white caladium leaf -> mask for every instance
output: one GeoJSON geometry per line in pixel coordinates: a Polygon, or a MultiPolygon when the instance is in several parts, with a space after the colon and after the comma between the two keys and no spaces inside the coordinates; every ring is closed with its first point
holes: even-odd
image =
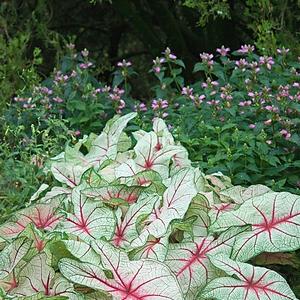
{"type": "Polygon", "coordinates": [[[132,150],[130,151],[125,152],[121,153],[118,153],[116,159],[114,160],[106,160],[101,164],[101,168],[97,171],[98,174],[109,183],[113,182],[118,178],[116,174],[118,174],[117,170],[122,164],[127,162],[131,160],[134,155],[134,151],[132,150]]]}
{"type": "Polygon", "coordinates": [[[220,273],[209,260],[208,255],[215,255],[219,253],[225,253],[230,254],[233,245],[235,241],[235,236],[240,230],[236,229],[233,231],[227,232],[223,234],[217,239],[213,237],[198,238],[193,242],[188,242],[176,244],[170,244],[167,256],[165,262],[171,269],[176,276],[183,290],[186,300],[195,299],[197,292],[202,288],[212,279],[218,276],[220,273]]]}
{"type": "Polygon", "coordinates": [[[121,209],[117,215],[117,220],[118,218],[117,224],[114,235],[112,240],[114,245],[125,248],[130,246],[131,241],[138,237],[139,234],[137,230],[137,223],[138,219],[145,218],[151,213],[156,202],[159,201],[159,196],[154,194],[142,194],[139,199],[137,203],[132,204],[129,208],[124,217],[122,217],[121,213],[121,209]]]}
{"type": "Polygon", "coordinates": [[[116,115],[112,120],[108,121],[103,131],[93,142],[89,152],[84,158],[89,161],[89,163],[95,166],[100,166],[101,162],[107,159],[115,159],[117,154],[118,143],[123,130],[126,126],[128,122],[136,116],[136,113],[130,113],[121,117],[116,115]]]}
{"type": "Polygon", "coordinates": [[[109,185],[104,187],[98,188],[90,188],[83,190],[83,194],[90,198],[94,198],[98,200],[100,200],[107,203],[118,204],[118,202],[122,203],[125,202],[129,204],[134,203],[137,201],[143,189],[143,187],[135,186],[127,187],[129,186],[118,184],[120,185],[109,185]]]}
{"type": "Polygon", "coordinates": [[[71,195],[72,191],[72,189],[68,187],[58,187],[54,186],[50,191],[45,194],[45,196],[40,199],[39,202],[44,203],[48,203],[57,200],[55,199],[60,199],[56,201],[62,202],[67,202],[69,199],[71,195]]]}
{"type": "Polygon", "coordinates": [[[131,143],[131,139],[125,132],[121,132],[120,138],[119,138],[117,146],[117,152],[124,152],[131,148],[132,142],[131,143]]]}
{"type": "Polygon", "coordinates": [[[115,169],[115,176],[116,178],[129,177],[136,175],[139,171],[139,168],[135,161],[132,159],[128,159],[127,161],[122,163],[118,166],[115,169]]]}
{"type": "Polygon", "coordinates": [[[88,241],[104,237],[111,240],[115,227],[115,223],[116,223],[113,211],[108,208],[103,206],[101,202],[93,202],[81,193],[81,187],[77,188],[79,189],[74,189],[72,195],[72,200],[74,207],[74,213],[67,213],[65,220],[61,224],[61,230],[79,237],[83,240],[88,241]]]}
{"type": "MultiPolygon", "coordinates": [[[[201,237],[206,237],[208,234],[208,229],[210,225],[210,219],[208,215],[209,208],[209,204],[207,200],[203,195],[199,194],[197,194],[192,200],[187,212],[185,216],[185,218],[195,217],[196,219],[193,224],[192,231],[193,229],[193,236],[194,238],[201,237]]],[[[185,236],[187,235],[186,233],[185,236]]]]}
{"type": "Polygon", "coordinates": [[[201,172],[199,168],[196,168],[194,169],[195,173],[195,184],[198,192],[205,192],[207,183],[207,181],[203,172],[201,172]]]}
{"type": "Polygon", "coordinates": [[[10,221],[0,226],[0,236],[5,239],[10,239],[14,238],[20,234],[24,230],[28,224],[32,223],[36,228],[49,231],[54,229],[58,224],[62,218],[62,214],[58,212],[59,206],[59,201],[51,201],[50,203],[44,204],[35,204],[17,212],[10,221]]]}
{"type": "Polygon", "coordinates": [[[67,185],[72,188],[73,188],[79,185],[81,178],[82,174],[89,168],[89,166],[75,165],[71,162],[53,162],[51,166],[51,171],[56,180],[67,185]]]}
{"type": "Polygon", "coordinates": [[[165,147],[161,147],[161,145],[158,141],[157,135],[153,132],[149,132],[139,140],[134,148],[136,155],[135,162],[138,167],[138,171],[149,170],[153,170],[159,173],[162,178],[168,178],[169,174],[169,164],[172,157],[173,156],[178,153],[183,149],[179,146],[167,145],[165,147]]]}
{"type": "Polygon", "coordinates": [[[68,251],[75,257],[81,260],[79,261],[92,263],[96,265],[101,265],[101,259],[99,255],[94,251],[90,244],[89,244],[85,242],[72,240],[65,240],[67,241],[63,241],[63,243],[68,251]]]}
{"type": "Polygon", "coordinates": [[[172,164],[170,172],[171,175],[176,174],[177,171],[183,168],[190,167],[191,167],[191,162],[188,158],[188,154],[187,150],[184,147],[180,146],[176,146],[181,148],[181,151],[172,156],[172,164]]]}
{"type": "Polygon", "coordinates": [[[300,196],[284,192],[280,193],[270,192],[251,199],[245,202],[235,211],[227,212],[221,215],[211,227],[211,231],[221,231],[232,226],[238,226],[251,225],[253,230],[240,234],[234,246],[232,257],[240,261],[246,261],[255,256],[263,252],[274,252],[291,251],[300,248],[300,196]]]}
{"type": "Polygon", "coordinates": [[[94,168],[90,168],[83,174],[81,179],[81,183],[83,183],[89,187],[92,188],[96,188],[108,185],[108,182],[97,173],[94,168]]]}
{"type": "Polygon", "coordinates": [[[0,279],[2,279],[12,272],[15,267],[28,252],[31,246],[32,243],[33,242],[24,237],[21,237],[15,240],[1,251],[0,256],[0,279]]]}
{"type": "Polygon", "coordinates": [[[47,257],[45,253],[41,253],[33,257],[25,266],[18,275],[18,282],[16,287],[10,291],[10,295],[21,296],[30,296],[42,292],[46,296],[53,296],[57,295],[62,296],[68,296],[73,293],[73,287],[71,283],[59,278],[55,276],[55,272],[47,263],[47,257]]]}
{"type": "Polygon", "coordinates": [[[218,194],[223,190],[228,188],[232,187],[231,181],[230,178],[224,175],[220,172],[219,172],[208,175],[205,176],[205,177],[209,183],[210,183],[208,187],[213,190],[218,194]]]}
{"type": "Polygon", "coordinates": [[[281,264],[281,268],[299,266],[295,250],[300,249],[300,196],[284,193],[275,193],[265,186],[257,185],[248,187],[232,186],[229,178],[220,173],[205,175],[197,168],[192,167],[186,149],[174,140],[163,119],[154,119],[153,131],[149,133],[141,130],[133,134],[137,141],[136,146],[130,150],[131,138],[122,131],[135,114],[124,116],[117,116],[109,122],[100,136],[92,135],[86,137],[73,147],[67,146],[64,152],[53,159],[46,166],[48,172],[52,162],[52,171],[59,184],[47,192],[44,185],[32,196],[30,206],[16,213],[12,219],[0,226],[0,298],[27,300],[51,299],[56,300],[112,299],[123,300],[202,300],[206,299],[249,300],[268,300],[295,299],[289,288],[279,275],[271,271],[242,264],[250,259],[253,264],[281,264]],[[87,154],[79,152],[83,144],[87,154]]]}
{"type": "Polygon", "coordinates": [[[39,198],[41,193],[42,193],[50,187],[48,186],[50,185],[46,184],[43,183],[39,188],[31,197],[29,200],[29,204],[30,203],[38,199],[39,198]]]}
{"type": "Polygon", "coordinates": [[[173,145],[175,144],[174,139],[167,126],[165,122],[160,118],[154,118],[153,121],[153,130],[156,134],[158,139],[157,142],[161,145],[156,147],[164,147],[167,145],[173,145]]]}
{"type": "Polygon", "coordinates": [[[63,275],[70,280],[76,283],[90,287],[94,289],[103,290],[110,293],[114,299],[118,300],[125,299],[131,300],[136,299],[159,300],[183,300],[181,291],[176,279],[167,266],[162,263],[152,260],[148,260],[130,261],[125,253],[116,249],[108,243],[103,241],[93,241],[92,246],[96,252],[100,254],[104,268],[112,272],[113,279],[108,279],[102,269],[94,265],[78,262],[68,259],[62,259],[60,263],[60,269],[63,275]]]}
{"type": "Polygon", "coordinates": [[[232,211],[237,207],[237,205],[232,203],[220,203],[218,204],[214,204],[210,206],[210,209],[208,213],[211,223],[213,223],[223,214],[227,212],[232,211]]]}
{"type": "Polygon", "coordinates": [[[151,191],[160,194],[167,188],[163,185],[161,176],[156,172],[152,170],[147,170],[138,173],[130,177],[122,177],[118,179],[124,184],[128,186],[138,186],[147,188],[147,192],[151,191]]]}
{"type": "Polygon", "coordinates": [[[150,236],[146,242],[146,244],[141,247],[137,248],[133,251],[133,259],[137,260],[140,259],[153,259],[162,262],[164,262],[169,248],[169,238],[171,231],[169,230],[167,234],[161,238],[156,238],[152,236],[150,236]]]}
{"type": "Polygon", "coordinates": [[[258,196],[267,193],[271,191],[271,189],[266,186],[258,184],[259,185],[252,185],[247,188],[245,188],[241,186],[234,186],[228,189],[224,190],[220,192],[220,196],[221,200],[226,202],[231,201],[232,201],[238,204],[241,204],[246,201],[256,196],[258,196]]]}
{"type": "Polygon", "coordinates": [[[132,134],[135,140],[137,141],[143,137],[147,132],[143,130],[137,130],[139,131],[132,132],[132,134]]]}
{"type": "Polygon", "coordinates": [[[30,252],[29,252],[31,256],[36,254],[45,250],[46,245],[48,241],[47,236],[49,235],[42,232],[42,231],[37,229],[33,224],[29,224],[22,232],[20,235],[20,237],[25,237],[29,239],[32,243],[31,247],[30,252]]]}
{"type": "Polygon", "coordinates": [[[231,300],[241,299],[246,300],[295,300],[297,299],[284,278],[277,273],[268,269],[260,267],[255,267],[249,264],[231,260],[224,255],[212,256],[211,254],[210,259],[213,264],[220,269],[226,272],[230,276],[218,278],[213,280],[207,285],[202,293],[203,297],[207,299],[211,299],[222,300],[226,299],[231,300]]]}
{"type": "Polygon", "coordinates": [[[183,218],[189,206],[192,199],[197,193],[194,181],[194,173],[192,169],[187,168],[180,170],[177,174],[172,177],[172,180],[170,185],[164,193],[163,198],[163,204],[159,211],[155,207],[155,216],[152,216],[153,219],[151,223],[143,229],[140,235],[132,244],[133,247],[136,247],[144,245],[149,235],[159,238],[166,234],[169,225],[171,221],[175,219],[179,219],[183,218]]]}
{"type": "Polygon", "coordinates": [[[78,143],[72,147],[68,145],[66,145],[64,155],[64,160],[62,160],[69,163],[71,162],[76,165],[80,165],[84,166],[88,164],[88,162],[85,158],[85,157],[79,150],[81,146],[80,143],[78,143]]]}

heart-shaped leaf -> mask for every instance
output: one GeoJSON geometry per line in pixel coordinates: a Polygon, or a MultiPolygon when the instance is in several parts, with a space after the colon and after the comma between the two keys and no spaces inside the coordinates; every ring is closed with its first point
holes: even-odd
{"type": "Polygon", "coordinates": [[[263,252],[277,252],[297,250],[300,246],[300,197],[286,192],[280,193],[270,192],[250,199],[243,203],[237,210],[229,212],[223,213],[211,227],[210,229],[214,231],[221,231],[232,226],[238,226],[251,225],[253,229],[239,235],[233,249],[232,257],[240,261],[246,261],[255,256],[263,252]]]}
{"type": "Polygon", "coordinates": [[[234,261],[223,255],[219,255],[217,256],[210,256],[210,260],[215,266],[224,271],[230,276],[226,277],[223,277],[212,280],[205,288],[202,294],[204,298],[208,299],[225,300],[223,299],[233,300],[237,299],[250,300],[254,299],[261,300],[296,300],[296,297],[289,287],[285,279],[277,273],[268,269],[260,267],[256,267],[245,263],[234,261]]]}
{"type": "Polygon", "coordinates": [[[99,202],[93,202],[83,195],[80,188],[73,190],[72,195],[72,199],[74,207],[73,213],[67,213],[65,220],[61,224],[61,230],[66,231],[66,232],[77,236],[84,240],[88,241],[104,237],[111,240],[115,227],[116,221],[112,210],[104,206],[99,202]]]}
{"type": "Polygon", "coordinates": [[[163,264],[157,261],[149,260],[129,261],[125,253],[116,249],[107,243],[102,241],[96,241],[91,243],[96,252],[100,254],[104,268],[112,272],[113,279],[107,278],[103,270],[97,266],[90,264],[85,264],[68,259],[62,259],[60,263],[60,270],[65,277],[76,283],[88,286],[92,288],[107,291],[117,300],[126,299],[130,300],[135,299],[164,300],[168,299],[172,300],[176,299],[183,300],[180,288],[175,278],[167,267],[163,264]]]}

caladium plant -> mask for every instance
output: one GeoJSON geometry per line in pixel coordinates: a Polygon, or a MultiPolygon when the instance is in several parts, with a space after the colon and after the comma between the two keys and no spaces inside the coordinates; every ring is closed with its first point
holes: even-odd
{"type": "Polygon", "coordinates": [[[12,219],[0,226],[0,295],[8,299],[105,299],[130,300],[201,299],[264,300],[297,299],[285,279],[274,271],[264,268],[284,257],[284,264],[292,256],[289,252],[300,249],[300,197],[289,193],[277,193],[262,185],[248,187],[232,186],[228,177],[219,173],[205,175],[189,160],[186,149],[175,141],[163,120],[154,118],[152,132],[139,131],[132,133],[136,143],[132,150],[130,139],[123,131],[135,114],[117,116],[110,120],[102,134],[92,140],[85,155],[79,151],[84,141],[73,147],[68,146],[64,151],[49,162],[51,171],[58,184],[51,188],[44,185],[29,199],[27,207],[16,213],[12,219]],[[252,266],[249,261],[260,262],[260,267],[252,266]]]}

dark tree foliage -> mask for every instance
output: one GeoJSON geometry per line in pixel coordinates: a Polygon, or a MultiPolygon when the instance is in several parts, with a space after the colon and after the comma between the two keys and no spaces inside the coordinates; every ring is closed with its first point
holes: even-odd
{"type": "MultiPolygon", "coordinates": [[[[23,69],[34,64],[39,65],[38,72],[40,76],[47,77],[60,58],[65,44],[71,41],[75,43],[78,49],[88,48],[99,67],[98,72],[100,78],[108,79],[112,66],[122,58],[133,60],[137,68],[145,69],[150,60],[162,52],[168,45],[178,56],[183,58],[187,65],[186,76],[191,76],[191,67],[199,58],[199,52],[212,52],[222,44],[235,50],[243,43],[254,43],[261,51],[266,53],[274,51],[276,47],[284,45],[293,49],[297,56],[299,45],[297,40],[298,34],[300,10],[297,1],[254,0],[240,1],[225,0],[221,1],[201,0],[96,0],[92,1],[84,0],[55,0],[51,1],[41,0],[12,0],[0,2],[0,46],[4,54],[0,56],[1,67],[0,76],[3,87],[1,94],[1,98],[7,101],[13,96],[16,90],[24,86],[24,82],[20,78],[23,69]],[[40,58],[43,58],[43,64],[32,57],[35,48],[41,49],[40,58]]],[[[141,87],[141,92],[147,90],[145,84],[145,78],[141,78],[137,82],[141,87]]],[[[31,79],[38,80],[33,75],[31,79]]]]}

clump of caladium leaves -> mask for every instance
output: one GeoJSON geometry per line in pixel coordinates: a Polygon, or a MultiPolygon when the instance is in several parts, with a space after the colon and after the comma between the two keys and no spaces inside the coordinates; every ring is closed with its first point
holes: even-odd
{"type": "Polygon", "coordinates": [[[0,276],[1,296],[5,299],[107,299],[138,300],[225,299],[239,300],[266,299],[270,300],[297,299],[282,275],[266,268],[253,266],[248,262],[262,255],[274,261],[279,254],[300,249],[300,197],[289,193],[277,193],[262,185],[251,186],[247,188],[231,185],[230,180],[220,173],[205,175],[189,161],[187,151],[180,144],[176,144],[165,123],[160,119],[154,119],[152,132],[136,131],[131,139],[123,131],[129,121],[135,117],[135,112],[121,117],[117,116],[109,121],[100,136],[83,140],[73,148],[69,147],[51,161],[51,172],[60,185],[46,192],[47,186],[43,185],[31,198],[28,207],[15,213],[14,217],[0,227],[1,245],[3,249],[0,254],[0,276]],[[80,150],[84,143],[88,150],[85,155],[80,150]],[[136,144],[132,150],[131,143],[135,140],[136,144]]]}

